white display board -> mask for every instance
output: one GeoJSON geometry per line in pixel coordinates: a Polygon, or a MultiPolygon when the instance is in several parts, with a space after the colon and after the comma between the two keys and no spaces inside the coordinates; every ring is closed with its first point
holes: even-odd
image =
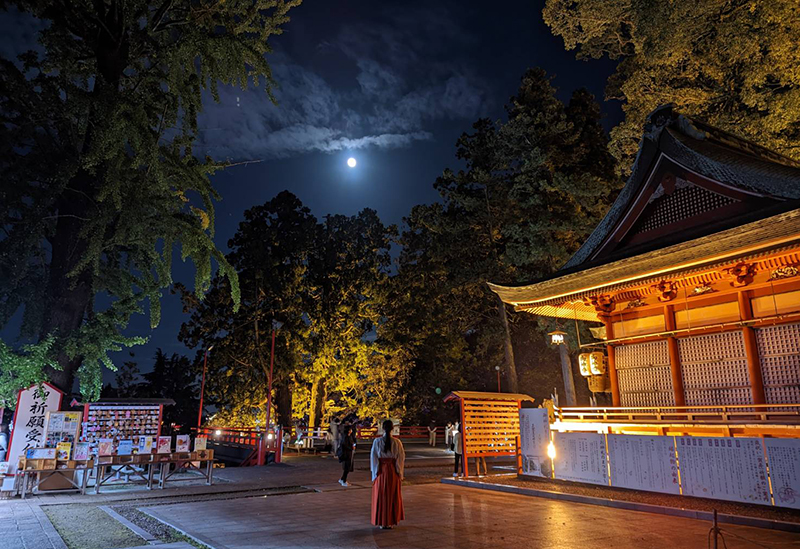
{"type": "Polygon", "coordinates": [[[674,438],[669,436],[619,435],[607,435],[611,486],[665,493],[680,494],[680,488],[674,438]]]}
{"type": "Polygon", "coordinates": [[[44,382],[41,393],[38,386],[32,386],[19,393],[13,421],[13,427],[7,459],[9,463],[8,474],[15,472],[20,457],[24,456],[24,451],[29,448],[41,447],[44,441],[46,412],[56,411],[60,408],[63,393],[52,385],[44,382]]]}
{"type": "Polygon", "coordinates": [[[777,506],[800,509],[800,439],[786,439],[764,438],[772,484],[774,503],[777,506]]]}
{"type": "Polygon", "coordinates": [[[553,438],[556,454],[554,460],[555,477],[559,479],[602,485],[608,485],[608,472],[606,458],[605,440],[604,435],[595,433],[563,433],[555,432],[553,438]]]}
{"type": "Polygon", "coordinates": [[[683,494],[692,496],[769,505],[771,502],[763,447],[759,438],[688,437],[677,437],[677,447],[683,494]]]}
{"type": "Polygon", "coordinates": [[[520,451],[522,463],[522,474],[549,478],[551,474],[551,467],[550,460],[547,454],[547,448],[550,441],[550,433],[548,412],[547,408],[521,408],[519,412],[520,438],[520,451]]]}

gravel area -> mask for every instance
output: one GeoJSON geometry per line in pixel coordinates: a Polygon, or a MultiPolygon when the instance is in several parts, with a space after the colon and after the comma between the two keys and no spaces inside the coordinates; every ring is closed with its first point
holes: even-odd
{"type": "Polygon", "coordinates": [[[124,548],[145,545],[145,541],[119,522],[97,507],[78,504],[69,504],[54,506],[41,506],[43,510],[69,549],[111,549],[124,548]]]}
{"type": "Polygon", "coordinates": [[[719,513],[795,523],[800,523],[800,510],[796,510],[691,497],[623,489],[539,478],[518,478],[514,476],[491,476],[486,479],[470,478],[471,481],[491,483],[532,489],[602,498],[701,511],[712,511],[716,509],[719,513]]]}
{"type": "Polygon", "coordinates": [[[208,549],[208,546],[198,542],[182,534],[173,528],[131,506],[114,507],[115,511],[137,526],[148,532],[160,541],[164,543],[170,543],[184,541],[200,549],[208,549]]]}

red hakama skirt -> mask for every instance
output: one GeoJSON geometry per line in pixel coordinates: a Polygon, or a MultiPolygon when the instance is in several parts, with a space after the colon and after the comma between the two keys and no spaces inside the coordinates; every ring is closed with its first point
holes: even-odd
{"type": "Polygon", "coordinates": [[[404,519],[404,513],[401,490],[401,481],[397,472],[394,458],[380,458],[378,474],[372,485],[372,506],[371,519],[373,525],[386,527],[398,525],[399,521],[404,519]]]}

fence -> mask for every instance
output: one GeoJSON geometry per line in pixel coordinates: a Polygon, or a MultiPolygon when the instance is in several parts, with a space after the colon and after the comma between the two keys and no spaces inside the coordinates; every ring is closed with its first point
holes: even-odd
{"type": "Polygon", "coordinates": [[[266,431],[258,429],[248,429],[213,427],[202,427],[194,429],[199,437],[205,437],[213,444],[235,448],[249,449],[251,451],[241,464],[242,466],[261,465],[266,464],[266,457],[269,452],[274,452],[277,464],[282,460],[282,429],[278,427],[266,431]]]}

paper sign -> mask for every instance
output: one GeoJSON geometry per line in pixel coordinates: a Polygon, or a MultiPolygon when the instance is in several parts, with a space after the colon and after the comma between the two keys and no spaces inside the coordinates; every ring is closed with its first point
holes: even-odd
{"type": "Polygon", "coordinates": [[[8,473],[14,473],[20,457],[24,455],[27,449],[42,446],[44,441],[45,419],[48,411],[56,411],[60,406],[63,393],[48,383],[43,383],[41,395],[38,386],[33,386],[20,392],[18,398],[9,448],[6,458],[10,464],[8,473]]]}
{"type": "Polygon", "coordinates": [[[209,440],[205,437],[197,437],[194,441],[194,450],[196,451],[201,450],[205,450],[207,447],[207,440],[209,440]]]}
{"type": "Polygon", "coordinates": [[[550,459],[547,454],[547,449],[550,442],[550,433],[548,413],[547,408],[524,408],[519,410],[520,438],[520,452],[522,460],[522,474],[544,477],[550,477],[552,472],[550,459]]]}
{"type": "Polygon", "coordinates": [[[608,445],[611,486],[673,494],[680,494],[680,488],[674,438],[668,436],[616,435],[609,434],[607,439],[608,445]]]}
{"type": "Polygon", "coordinates": [[[190,435],[177,435],[176,440],[176,452],[189,452],[190,444],[190,435]]]}
{"type": "Polygon", "coordinates": [[[25,458],[29,459],[56,459],[57,452],[56,448],[30,448],[26,450],[25,458]]]}
{"type": "Polygon", "coordinates": [[[113,455],[113,439],[108,438],[104,438],[99,440],[98,447],[98,456],[109,456],[113,455]]]}
{"type": "Polygon", "coordinates": [[[153,445],[153,436],[140,436],[138,443],[138,454],[148,454],[152,453],[153,445]]]}
{"type": "Polygon", "coordinates": [[[157,444],[157,453],[161,454],[164,453],[171,453],[171,436],[159,436],[157,444]]]}
{"type": "Polygon", "coordinates": [[[800,440],[793,439],[764,438],[766,448],[775,506],[800,509],[800,440]]]}
{"type": "Polygon", "coordinates": [[[124,456],[131,455],[133,452],[133,440],[120,440],[117,451],[117,455],[124,456]]]}
{"type": "Polygon", "coordinates": [[[554,442],[556,453],[554,460],[555,478],[595,484],[608,485],[608,473],[606,460],[604,436],[596,433],[554,433],[554,442]]]}
{"type": "Polygon", "coordinates": [[[56,447],[56,459],[61,460],[70,460],[71,448],[72,444],[69,442],[59,442],[56,447]]]}
{"type": "Polygon", "coordinates": [[[770,505],[769,487],[763,449],[760,439],[750,438],[697,437],[678,437],[677,444],[683,495],[770,505]]]}
{"type": "Polygon", "coordinates": [[[86,442],[78,442],[75,446],[73,460],[88,460],[90,452],[90,444],[86,442]]]}

